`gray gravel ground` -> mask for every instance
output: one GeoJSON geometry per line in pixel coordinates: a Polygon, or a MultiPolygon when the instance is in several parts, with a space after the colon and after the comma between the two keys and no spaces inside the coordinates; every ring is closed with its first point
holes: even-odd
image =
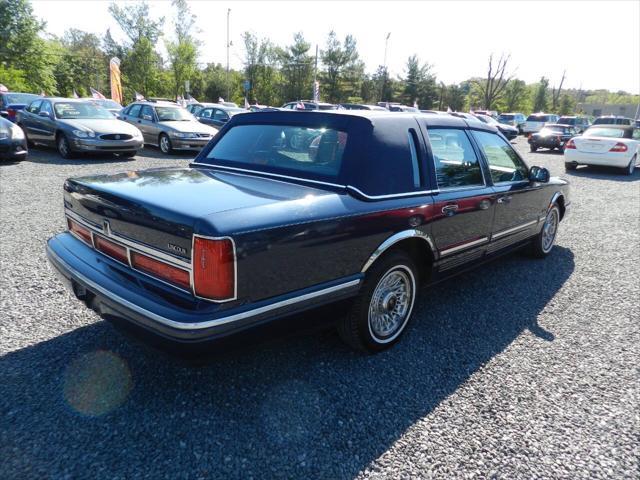
{"type": "MultiPolygon", "coordinates": [[[[0,479],[142,478],[157,479],[238,478],[385,478],[638,478],[639,243],[640,171],[628,178],[612,170],[581,169],[566,175],[573,184],[573,207],[569,219],[562,223],[557,246],[548,260],[534,261],[515,254],[424,292],[413,324],[400,344],[387,353],[369,357],[352,353],[330,332],[299,335],[219,354],[204,366],[194,367],[130,340],[66,293],[46,265],[44,245],[47,238],[63,229],[61,190],[64,179],[72,175],[187,164],[189,156],[167,157],[149,148],[135,160],[60,160],[54,152],[36,150],[25,163],[0,165],[1,251],[0,371],[0,479]]],[[[564,176],[561,154],[528,152],[523,138],[517,146],[531,164],[547,166],[553,174],[564,176]]]]}

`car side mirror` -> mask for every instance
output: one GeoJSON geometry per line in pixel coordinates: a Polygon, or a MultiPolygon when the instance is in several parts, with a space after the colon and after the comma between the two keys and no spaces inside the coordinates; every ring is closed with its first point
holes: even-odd
{"type": "Polygon", "coordinates": [[[38,115],[42,117],[50,118],[51,117],[50,113],[44,111],[40,111],[38,115]]]}
{"type": "Polygon", "coordinates": [[[534,166],[529,169],[529,180],[532,182],[545,183],[549,182],[550,178],[549,170],[543,167],[534,166]]]}
{"type": "Polygon", "coordinates": [[[8,115],[8,111],[3,110],[1,111],[0,112],[0,116],[6,118],[8,118],[9,114],[8,115]]]}
{"type": "Polygon", "coordinates": [[[145,114],[142,116],[143,120],[149,121],[153,121],[153,119],[151,115],[145,114]]]}

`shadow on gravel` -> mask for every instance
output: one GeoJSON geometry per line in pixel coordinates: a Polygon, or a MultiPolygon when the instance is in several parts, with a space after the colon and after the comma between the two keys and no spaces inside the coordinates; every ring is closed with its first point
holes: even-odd
{"type": "Polygon", "coordinates": [[[573,177],[577,177],[612,180],[622,182],[631,182],[640,180],[640,166],[636,167],[632,175],[627,175],[617,168],[601,166],[579,166],[576,170],[564,172],[566,176],[573,177]]]}
{"type": "Polygon", "coordinates": [[[199,369],[126,339],[106,322],[99,322],[0,358],[0,476],[4,478],[272,478],[352,478],[392,446],[406,430],[425,417],[491,359],[527,330],[535,336],[526,342],[552,342],[554,335],[537,324],[537,317],[574,271],[573,252],[558,246],[545,261],[533,261],[514,254],[468,274],[423,291],[414,322],[398,346],[377,356],[365,356],[348,351],[333,333],[324,332],[273,340],[216,355],[199,369]]]}

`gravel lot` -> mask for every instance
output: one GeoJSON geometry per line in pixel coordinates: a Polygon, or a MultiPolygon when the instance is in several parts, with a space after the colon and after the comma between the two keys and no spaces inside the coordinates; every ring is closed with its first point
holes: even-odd
{"type": "MultiPolygon", "coordinates": [[[[546,261],[533,261],[516,254],[424,292],[412,326],[396,349],[370,358],[350,352],[332,332],[307,333],[223,352],[198,368],[132,341],[69,296],[45,264],[45,239],[64,229],[61,190],[64,179],[74,175],[187,164],[190,156],[166,157],[153,148],[133,160],[61,160],[54,151],[34,150],[28,162],[0,165],[1,308],[0,313],[0,479],[52,478],[167,479],[228,478],[386,478],[637,478],[640,457],[638,408],[640,169],[630,178],[609,170],[581,169],[566,175],[574,185],[571,217],[561,224],[557,247],[546,261]]],[[[522,137],[516,143],[530,163],[548,167],[553,174],[565,176],[561,154],[530,153],[522,137]]]]}

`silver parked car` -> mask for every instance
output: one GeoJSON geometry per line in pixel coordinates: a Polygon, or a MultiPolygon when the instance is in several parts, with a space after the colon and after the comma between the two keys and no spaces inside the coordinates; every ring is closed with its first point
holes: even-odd
{"type": "Polygon", "coordinates": [[[169,154],[176,150],[201,150],[217,132],[216,129],[198,122],[195,117],[184,108],[169,102],[143,102],[130,103],[120,114],[119,118],[135,126],[141,131],[144,139],[143,143],[158,146],[164,154],[169,154]]]}
{"type": "Polygon", "coordinates": [[[143,146],[143,138],[138,129],[119,120],[104,108],[91,102],[76,99],[54,98],[39,98],[29,104],[27,108],[18,112],[17,123],[23,130],[29,143],[56,147],[63,158],[70,158],[79,152],[107,153],[116,154],[125,157],[133,157],[143,146]]]}

